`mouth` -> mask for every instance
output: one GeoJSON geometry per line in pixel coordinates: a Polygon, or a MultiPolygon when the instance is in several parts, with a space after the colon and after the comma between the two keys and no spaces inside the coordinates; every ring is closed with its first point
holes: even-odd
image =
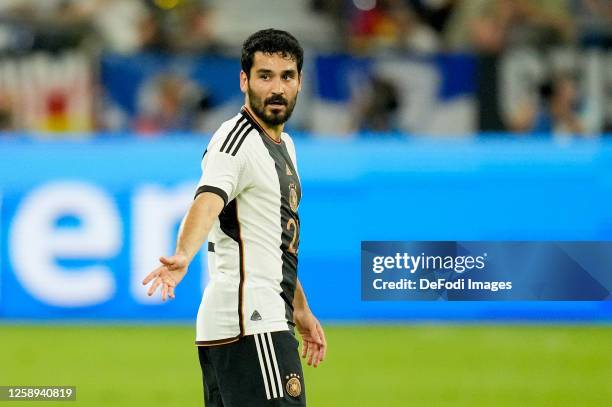
{"type": "Polygon", "coordinates": [[[272,108],[281,108],[285,107],[285,104],[280,102],[275,102],[266,104],[272,108]]]}

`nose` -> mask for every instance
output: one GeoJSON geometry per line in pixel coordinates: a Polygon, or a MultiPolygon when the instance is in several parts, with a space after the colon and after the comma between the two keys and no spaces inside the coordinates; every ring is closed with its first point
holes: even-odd
{"type": "Polygon", "coordinates": [[[273,95],[280,95],[284,94],[284,87],[283,82],[280,77],[276,77],[273,83],[272,90],[273,95]]]}

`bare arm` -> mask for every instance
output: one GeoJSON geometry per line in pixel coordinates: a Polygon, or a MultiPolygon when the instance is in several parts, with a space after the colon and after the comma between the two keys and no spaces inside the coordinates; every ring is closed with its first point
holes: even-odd
{"type": "Polygon", "coordinates": [[[303,288],[298,278],[296,285],[296,287],[294,295],[293,304],[294,310],[310,310],[307,301],[303,288]]]}
{"type": "Polygon", "coordinates": [[[308,357],[307,364],[317,367],[319,363],[323,361],[327,350],[327,345],[325,335],[322,327],[320,323],[313,314],[310,309],[302,286],[299,280],[297,280],[293,303],[294,311],[293,315],[296,326],[303,339],[302,357],[308,357]]]}
{"type": "Polygon", "coordinates": [[[193,258],[205,241],[211,228],[224,206],[223,200],[216,194],[209,192],[205,192],[198,195],[185,216],[181,224],[178,235],[176,250],[176,254],[183,254],[190,263],[193,258]]]}
{"type": "Polygon", "coordinates": [[[195,199],[183,220],[179,230],[175,254],[168,257],[163,256],[159,258],[161,265],[143,279],[143,286],[153,281],[148,291],[149,296],[153,295],[157,289],[161,285],[162,300],[165,301],[167,296],[172,299],[175,297],[174,290],[186,274],[190,263],[206,239],[211,228],[224,206],[223,199],[214,193],[204,192],[195,199]]]}

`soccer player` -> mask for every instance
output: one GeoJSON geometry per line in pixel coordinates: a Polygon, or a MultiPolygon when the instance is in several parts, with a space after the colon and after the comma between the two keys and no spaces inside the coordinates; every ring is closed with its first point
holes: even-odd
{"type": "Polygon", "coordinates": [[[322,327],[309,308],[303,289],[297,277],[297,260],[300,226],[298,211],[301,195],[294,143],[283,129],[295,106],[302,79],[303,51],[297,40],[285,31],[269,29],[254,33],[243,44],[241,60],[240,87],[245,96],[245,104],[237,115],[222,124],[213,136],[202,159],[202,174],[194,200],[181,225],[175,255],[160,258],[160,265],[143,280],[143,284],[152,283],[148,291],[150,296],[160,287],[163,300],[175,298],[175,289],[186,274],[189,263],[208,237],[208,261],[210,281],[204,292],[197,318],[196,342],[203,375],[205,406],[213,407],[305,406],[305,397],[303,377],[294,330],[295,326],[303,339],[302,357],[306,357],[308,365],[317,366],[326,356],[326,340],[322,327]]]}

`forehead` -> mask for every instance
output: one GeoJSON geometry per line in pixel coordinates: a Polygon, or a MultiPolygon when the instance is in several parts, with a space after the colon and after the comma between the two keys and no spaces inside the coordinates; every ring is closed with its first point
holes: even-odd
{"type": "Polygon", "coordinates": [[[280,53],[265,53],[258,51],[254,54],[252,70],[256,71],[262,69],[274,71],[280,71],[293,70],[297,71],[297,63],[295,59],[289,55],[284,56],[280,53]]]}

